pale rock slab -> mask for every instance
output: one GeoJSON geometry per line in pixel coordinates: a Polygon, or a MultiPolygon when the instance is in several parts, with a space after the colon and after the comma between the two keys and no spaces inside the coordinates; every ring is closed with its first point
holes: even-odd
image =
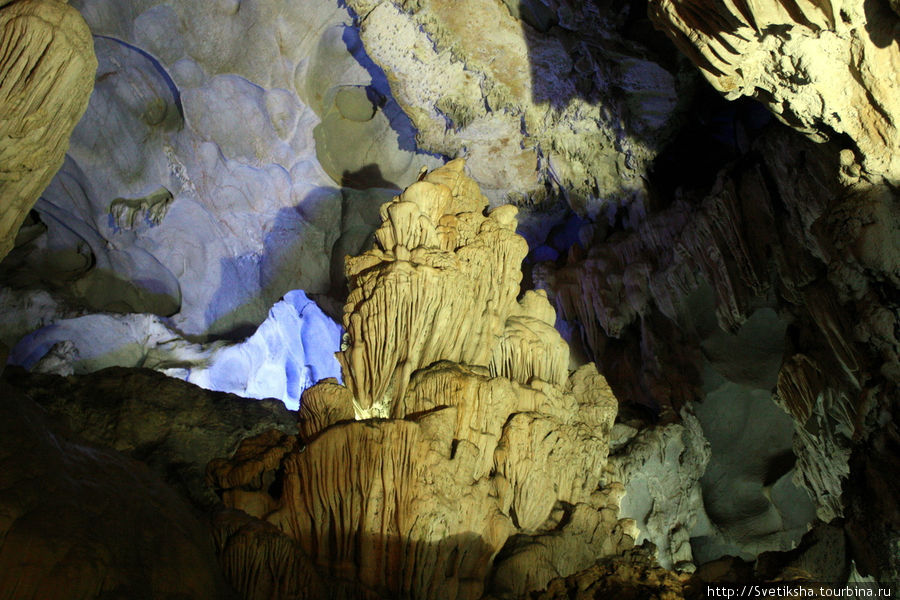
{"type": "Polygon", "coordinates": [[[210,390],[227,392],[250,398],[277,398],[296,411],[302,392],[320,380],[340,376],[340,368],[333,354],[340,348],[341,329],[298,289],[289,293],[271,308],[268,317],[249,338],[239,343],[216,342],[205,344],[193,343],[185,339],[155,315],[139,314],[124,315],[92,314],[70,319],[61,319],[24,337],[12,350],[9,362],[40,372],[64,375],[89,373],[113,366],[150,368],[210,390]]]}

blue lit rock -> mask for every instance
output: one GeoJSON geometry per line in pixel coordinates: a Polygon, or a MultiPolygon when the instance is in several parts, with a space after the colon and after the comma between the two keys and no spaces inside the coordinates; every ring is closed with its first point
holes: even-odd
{"type": "Polygon", "coordinates": [[[87,373],[111,366],[148,367],[196,384],[207,389],[228,392],[251,398],[279,398],[290,408],[296,409],[303,390],[320,380],[332,377],[340,379],[340,368],[334,356],[340,345],[341,329],[299,290],[290,292],[269,310],[269,316],[249,338],[238,344],[219,342],[204,344],[191,343],[167,326],[162,319],[154,315],[138,314],[127,315],[97,314],[62,320],[26,336],[11,352],[10,362],[36,371],[62,374],[87,373]]]}
{"type": "MultiPolygon", "coordinates": [[[[272,307],[267,318],[252,336],[240,344],[223,346],[213,353],[207,366],[188,368],[185,379],[205,388],[226,391],[253,398],[275,397],[283,400],[289,408],[296,409],[303,391],[322,379],[341,378],[340,368],[334,355],[340,348],[341,328],[329,318],[300,290],[287,293],[283,300],[272,307]]],[[[165,371],[176,376],[180,373],[175,369],[165,371]]]]}

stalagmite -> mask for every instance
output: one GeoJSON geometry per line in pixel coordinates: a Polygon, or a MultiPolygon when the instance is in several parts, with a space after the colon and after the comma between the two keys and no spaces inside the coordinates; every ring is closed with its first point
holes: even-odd
{"type": "MultiPolygon", "coordinates": [[[[622,486],[601,485],[617,401],[592,364],[568,375],[568,348],[553,328],[554,312],[543,293],[528,293],[517,301],[525,242],[515,234],[515,208],[501,207],[484,216],[487,201],[463,171],[463,161],[455,161],[425,176],[383,208],[377,248],[347,261],[351,292],[345,309],[346,347],[340,356],[346,388],[328,380],[305,392],[299,417],[302,440],[290,446],[279,433],[247,440],[232,459],[212,462],[209,473],[228,504],[273,524],[296,544],[296,562],[311,563],[320,575],[334,583],[328,597],[477,599],[490,589],[507,594],[542,588],[553,577],[588,567],[595,557],[629,546],[635,532],[616,517],[622,486]]],[[[243,582],[244,572],[229,561],[230,577],[243,582]]],[[[259,529],[262,543],[271,544],[269,530],[259,529]]],[[[242,533],[242,543],[256,534],[242,533]]]]}

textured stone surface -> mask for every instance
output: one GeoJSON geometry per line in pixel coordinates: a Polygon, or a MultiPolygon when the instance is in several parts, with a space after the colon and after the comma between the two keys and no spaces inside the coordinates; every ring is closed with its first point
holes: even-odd
{"type": "MultiPolygon", "coordinates": [[[[706,563],[693,574],[679,573],[661,568],[653,559],[651,550],[644,545],[622,553],[618,556],[598,560],[596,564],[574,575],[553,580],[545,590],[521,597],[531,600],[571,599],[598,600],[614,597],[670,600],[683,599],[698,600],[712,596],[716,585],[727,584],[732,586],[757,585],[774,595],[789,593],[804,594],[808,597],[820,597],[821,582],[837,582],[836,587],[844,590],[842,583],[848,580],[848,564],[846,560],[844,534],[840,527],[820,524],[806,535],[800,545],[793,551],[764,553],[754,562],[743,561],[734,557],[727,557],[706,563]],[[802,592],[797,589],[806,583],[810,583],[802,592]]],[[[863,582],[859,587],[850,587],[862,595],[869,594],[864,581],[850,579],[851,584],[863,582]]]]}
{"type": "MultiPolygon", "coordinates": [[[[761,517],[758,531],[776,531],[763,521],[781,521],[785,536],[774,548],[796,543],[805,520],[789,480],[804,486],[815,500],[818,518],[828,521],[842,514],[848,497],[848,477],[852,477],[851,456],[888,431],[886,413],[897,386],[896,246],[897,196],[894,188],[873,182],[838,144],[814,145],[773,129],[750,145],[746,156],[721,173],[711,192],[700,198],[685,194],[629,234],[608,237],[596,227],[592,246],[583,254],[573,250],[565,266],[540,265],[533,278],[548,289],[562,316],[578,326],[583,339],[621,397],[655,409],[666,419],[674,418],[674,409],[697,398],[721,398],[735,411],[740,404],[772,399],[793,419],[793,449],[787,447],[785,424],[769,411],[752,410],[754,423],[771,422],[767,436],[781,430],[777,441],[760,442],[770,453],[765,473],[749,513],[761,517]],[[704,289],[713,290],[710,300],[695,304],[704,289]]],[[[740,472],[735,463],[716,463],[716,442],[704,494],[722,494],[723,506],[731,506],[740,496],[723,492],[741,480],[714,475],[740,472]]],[[[724,538],[745,537],[751,556],[759,551],[762,539],[719,527],[724,538]]],[[[718,438],[733,445],[741,428],[723,423],[718,438]]],[[[883,553],[890,554],[892,534],[872,537],[883,553]]],[[[886,446],[875,453],[881,465],[891,464],[895,453],[886,446]]],[[[737,444],[730,451],[742,460],[752,457],[737,444]]],[[[707,506],[713,524],[725,516],[707,506]]]]}
{"type": "Polygon", "coordinates": [[[235,586],[241,590],[240,597],[245,600],[267,600],[280,597],[303,597],[316,598],[339,597],[340,591],[334,587],[334,580],[323,580],[303,556],[299,543],[286,536],[273,525],[254,518],[239,510],[223,510],[216,513],[213,525],[218,557],[225,576],[229,581],[241,582],[235,586]]]}
{"type": "MultiPolygon", "coordinates": [[[[530,294],[516,301],[523,242],[513,234],[515,208],[503,207],[482,215],[487,201],[456,160],[427,175],[384,208],[377,248],[347,262],[352,290],[344,313],[348,334],[341,357],[346,388],[329,381],[307,390],[299,412],[303,439],[294,442],[272,433],[245,442],[232,459],[212,462],[210,472],[227,504],[273,524],[297,543],[297,563],[311,563],[319,574],[333,582],[330,597],[480,598],[488,585],[495,593],[514,594],[543,587],[553,576],[588,567],[597,555],[613,554],[631,542],[632,527],[615,516],[622,486],[599,487],[617,402],[591,364],[568,376],[567,348],[552,326],[552,311],[542,294],[530,294]],[[446,280],[456,284],[454,311],[443,312],[439,300],[429,300],[429,289],[442,290],[446,280]],[[495,294],[489,303],[484,292],[495,294]]],[[[279,561],[275,574],[258,574],[252,564],[232,572],[232,581],[247,594],[258,579],[296,578],[288,561],[279,561]]],[[[307,592],[300,582],[277,597],[307,592]]]]}
{"type": "Polygon", "coordinates": [[[821,261],[822,251],[811,226],[822,215],[828,202],[842,191],[837,176],[839,165],[833,148],[805,143],[786,132],[772,130],[770,135],[757,142],[757,151],[728,171],[721,173],[712,190],[702,199],[686,197],[650,217],[631,234],[596,239],[584,257],[557,271],[539,270],[535,277],[549,289],[557,290],[556,305],[562,316],[580,321],[586,342],[596,352],[603,347],[604,336],[616,337],[655,308],[674,321],[685,296],[706,280],[715,290],[714,312],[723,331],[735,331],[748,316],[756,299],[771,289],[768,270],[773,265],[780,280],[780,292],[795,302],[802,302],[801,289],[815,278],[816,261],[821,261]],[[792,178],[787,174],[801,172],[805,175],[792,178]]]}
{"type": "Polygon", "coordinates": [[[17,275],[31,286],[58,288],[93,311],[143,312],[172,317],[176,327],[185,334],[238,336],[261,322],[274,301],[293,288],[315,294],[343,291],[343,280],[332,281],[334,261],[339,275],[344,253],[357,253],[377,224],[377,206],[392,194],[382,189],[410,184],[422,165],[435,166],[442,160],[417,152],[401,112],[390,99],[381,75],[367,63],[346,10],[329,1],[283,6],[277,2],[209,7],[205,2],[115,2],[111,0],[73,1],[90,26],[99,65],[95,89],[83,120],[76,126],[66,162],[36,207],[47,230],[20,253],[17,275]]]}
{"type": "MultiPolygon", "coordinates": [[[[219,570],[208,530],[193,514],[188,504],[142,464],[119,453],[90,445],[62,428],[50,425],[44,411],[27,396],[29,391],[0,382],[0,515],[0,598],[11,600],[118,598],[233,598],[219,570]]],[[[53,386],[53,394],[66,393],[61,386],[53,386]]]]}
{"type": "Polygon", "coordinates": [[[900,68],[900,45],[896,44],[900,17],[886,2],[874,0],[848,3],[802,0],[782,0],[764,3],[684,0],[652,0],[649,4],[650,16],[698,66],[711,84],[731,99],[748,94],[765,103],[782,121],[818,140],[848,136],[850,143],[845,146],[868,172],[896,182],[900,174],[900,157],[896,151],[900,143],[900,82],[894,75],[900,68]]]}
{"type": "Polygon", "coordinates": [[[377,248],[347,262],[351,289],[345,309],[344,323],[350,348],[338,356],[361,417],[391,416],[393,403],[403,397],[411,373],[440,360],[489,366],[493,373],[525,384],[533,377],[558,385],[567,379],[567,346],[553,329],[554,313],[541,293],[529,292],[519,302],[520,265],[528,248],[523,239],[515,234],[515,207],[506,206],[495,209],[486,217],[481,214],[488,203],[474,182],[463,173],[463,161],[458,159],[413,185],[381,210],[384,223],[376,232],[377,248]]]}
{"type": "Polygon", "coordinates": [[[710,444],[704,437],[700,422],[691,414],[683,413],[683,422],[643,429],[610,455],[611,480],[624,482],[625,494],[620,505],[620,518],[634,519],[639,533],[636,544],[649,540],[656,548],[654,559],[665,569],[691,570],[694,566],[690,538],[704,527],[708,527],[700,481],[710,459],[710,444]]]}
{"type": "Polygon", "coordinates": [[[86,109],[97,65],[89,30],[78,12],[63,2],[55,0],[21,0],[0,6],[0,260],[12,249],[20,226],[34,203],[60,167],[73,129],[86,109]]]}
{"type": "MultiPolygon", "coordinates": [[[[512,597],[646,539],[646,553],[682,572],[723,553],[744,556],[699,566],[696,581],[770,579],[806,572],[825,579],[859,572],[895,581],[899,526],[892,485],[897,468],[898,269],[896,1],[868,0],[853,5],[652,0],[651,13],[726,97],[753,96],[819,145],[774,128],[755,140],[764,122],[748,97],[726,104],[713,89],[689,99],[677,55],[650,35],[642,6],[624,0],[380,1],[354,0],[355,15],[326,0],[286,6],[270,1],[225,3],[77,0],[94,34],[100,68],[96,92],[61,173],[20,227],[15,248],[0,267],[0,354],[31,329],[59,322],[38,369],[63,372],[125,346],[130,359],[190,377],[215,372],[241,393],[299,395],[289,364],[295,323],[219,353],[183,339],[244,338],[285,291],[303,285],[333,318],[345,296],[344,255],[352,255],[343,359],[348,387],[331,380],[308,391],[299,415],[269,414],[154,376],[117,370],[84,380],[9,375],[73,426],[148,463],[202,507],[218,501],[204,484],[203,462],[226,454],[246,435],[259,434],[210,468],[229,510],[216,510],[215,541],[222,568],[245,596],[394,597],[413,589],[425,595],[512,597]],[[456,164],[393,201],[389,189],[413,182],[419,167],[445,160],[416,151],[419,144],[450,156],[464,156],[485,197],[464,182],[456,164]],[[626,408],[611,431],[608,386],[586,363],[593,358],[626,408]],[[153,316],[90,315],[83,330],[67,329],[85,311],[157,313],[153,316]],[[518,240],[513,210],[481,211],[510,197],[522,209],[518,240]],[[815,509],[834,525],[800,538],[815,509]],[[552,330],[556,317],[546,298],[556,304],[572,353],[552,330]],[[672,128],[680,128],[676,143],[657,154],[672,128]],[[106,324],[105,342],[85,341],[106,324]],[[115,401],[100,402],[82,380],[115,401]]],[[[614,578],[655,582],[621,594],[661,595],[670,575],[626,561],[557,585],[553,593],[611,595],[614,578]]],[[[0,12],[27,5],[0,1],[0,12]]]]}
{"type": "MultiPolygon", "coordinates": [[[[720,528],[726,539],[744,538],[751,556],[764,547],[758,534],[784,528],[784,537],[771,550],[799,540],[803,518],[789,479],[801,484],[814,496],[819,517],[827,521],[842,513],[842,492],[854,441],[880,428],[877,415],[895,389],[896,344],[887,324],[896,322],[895,306],[885,290],[895,288],[894,243],[885,241],[895,228],[896,194],[848,176],[835,145],[814,145],[774,130],[754,143],[757,150],[720,175],[711,193],[700,201],[685,198],[650,218],[632,234],[595,243],[583,258],[574,253],[564,268],[539,267],[534,275],[551,293],[561,314],[579,324],[583,337],[594,356],[608,367],[614,389],[624,389],[623,396],[673,417],[673,410],[695,398],[720,399],[733,410],[772,398],[794,418],[793,450],[785,443],[790,430],[775,415],[752,410],[755,420],[773,424],[764,435],[782,432],[777,441],[760,442],[771,454],[759,457],[769,474],[758,481],[757,499],[724,492],[737,464],[716,461],[717,451],[745,460],[752,456],[735,443],[738,426],[710,421],[703,426],[722,429],[716,434],[725,446],[713,444],[713,462],[719,475],[709,473],[704,496],[724,494],[722,507],[732,505],[736,497],[745,497],[749,514],[770,515],[748,530],[720,528]],[[711,299],[696,304],[704,289],[713,290],[711,299]],[[773,506],[761,495],[768,485],[773,506]],[[880,244],[878,251],[870,251],[869,241],[880,244]],[[763,307],[776,306],[781,315],[763,307]]],[[[716,509],[713,523],[728,517],[716,509]]]]}
{"type": "Polygon", "coordinates": [[[362,41],[368,54],[385,71],[395,97],[418,130],[417,140],[423,148],[452,157],[464,155],[474,176],[494,205],[509,201],[528,203],[543,200],[550,188],[567,197],[574,210],[596,215],[607,203],[629,205],[640,214],[645,191],[642,177],[659,148],[677,103],[675,75],[647,57],[650,53],[638,43],[621,39],[616,31],[616,16],[588,3],[568,3],[568,14],[550,15],[556,28],[539,30],[515,17],[519,2],[422,0],[416,2],[353,0],[348,3],[359,16],[362,41]]]}
{"type": "Polygon", "coordinates": [[[689,596],[686,577],[680,576],[657,565],[649,554],[641,549],[637,548],[620,556],[600,561],[595,565],[576,574],[555,579],[543,591],[531,593],[520,598],[524,600],[597,600],[603,598],[639,598],[649,600],[679,600],[689,596]]]}

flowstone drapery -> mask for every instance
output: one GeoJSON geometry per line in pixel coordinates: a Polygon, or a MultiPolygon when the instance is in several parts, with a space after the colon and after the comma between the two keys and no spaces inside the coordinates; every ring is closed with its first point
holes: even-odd
{"type": "Polygon", "coordinates": [[[554,312],[542,293],[529,292],[517,301],[525,243],[515,232],[515,208],[501,207],[484,216],[487,200],[463,171],[463,161],[455,161],[423,177],[383,208],[376,248],[346,262],[352,290],[345,308],[346,348],[340,355],[346,387],[325,381],[305,392],[301,408],[299,439],[275,435],[247,440],[232,459],[212,462],[209,471],[227,503],[271,524],[294,541],[280,543],[268,570],[232,559],[248,544],[272,544],[272,527],[224,518],[217,539],[233,583],[251,598],[252,590],[273,589],[273,580],[288,582],[276,597],[308,592],[310,567],[327,580],[330,597],[480,598],[486,591],[500,596],[542,588],[551,578],[581,569],[631,543],[630,524],[616,519],[621,485],[600,486],[617,402],[592,364],[568,375],[568,348],[553,327],[554,312]]]}
{"type": "Polygon", "coordinates": [[[54,0],[31,0],[15,2],[0,1],[0,260],[13,248],[19,227],[38,198],[62,164],[72,130],[85,111],[92,90],[97,63],[89,30],[78,12],[65,3],[54,0]]]}
{"type": "Polygon", "coordinates": [[[895,75],[900,64],[900,47],[895,43],[900,16],[887,2],[847,2],[784,0],[763,3],[680,0],[652,0],[648,6],[650,17],[698,67],[707,80],[730,100],[746,94],[763,102],[780,120],[816,140],[834,139],[842,145],[848,170],[857,159],[856,178],[861,170],[894,182],[900,174],[900,156],[896,151],[900,133],[896,116],[900,113],[900,83],[895,75]]]}

